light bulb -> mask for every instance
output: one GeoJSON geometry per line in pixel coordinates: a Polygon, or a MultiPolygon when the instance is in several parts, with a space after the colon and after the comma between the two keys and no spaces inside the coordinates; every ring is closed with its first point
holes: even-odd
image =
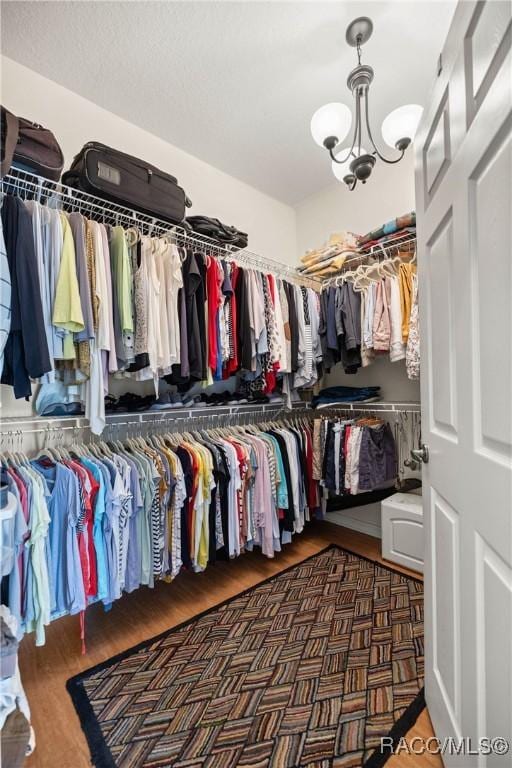
{"type": "Polygon", "coordinates": [[[413,104],[400,107],[391,112],[384,120],[382,126],[382,136],[387,145],[394,148],[403,140],[409,140],[405,146],[413,141],[423,112],[423,107],[413,104]]]}
{"type": "Polygon", "coordinates": [[[331,142],[332,147],[345,139],[350,129],[352,118],[350,109],[345,105],[341,103],[329,103],[319,108],[314,114],[311,120],[311,131],[314,141],[320,146],[325,146],[324,141],[329,138],[335,139],[334,143],[331,142]]]}
{"type": "MultiPolygon", "coordinates": [[[[362,146],[359,154],[358,148],[354,147],[348,159],[344,162],[340,164],[332,161],[332,170],[335,177],[340,181],[344,181],[344,177],[351,174],[350,165],[355,158],[359,156],[365,155],[368,153],[362,146]]],[[[345,157],[350,149],[350,147],[345,147],[345,148],[335,153],[335,157],[340,158],[345,157]]]]}

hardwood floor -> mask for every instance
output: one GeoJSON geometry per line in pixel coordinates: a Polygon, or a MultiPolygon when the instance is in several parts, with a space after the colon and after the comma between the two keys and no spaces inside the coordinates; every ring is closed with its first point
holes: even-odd
{"type": "MultiPolygon", "coordinates": [[[[153,590],[142,588],[116,602],[108,613],[99,604],[87,609],[86,628],[87,655],[81,654],[78,617],[66,617],[52,623],[48,629],[45,647],[35,648],[33,635],[26,637],[21,644],[19,656],[22,679],[31,708],[32,722],[36,736],[36,750],[27,763],[27,768],[86,768],[90,766],[89,751],[73,706],[65,687],[68,678],[132,646],[161,632],[230,597],[289,566],[317,552],[332,541],[369,558],[384,562],[380,556],[380,540],[328,523],[313,523],[272,561],[257,552],[248,554],[228,563],[220,563],[207,569],[203,574],[182,573],[172,584],[160,583],[153,590]]],[[[419,756],[403,754],[392,756],[385,768],[443,768],[440,756],[419,756]]],[[[433,735],[430,719],[425,709],[408,736],[426,738],[433,735]]]]}

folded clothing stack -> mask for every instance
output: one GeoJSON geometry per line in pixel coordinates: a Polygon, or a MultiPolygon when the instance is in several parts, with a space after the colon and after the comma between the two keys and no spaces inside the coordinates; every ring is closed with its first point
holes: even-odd
{"type": "Polygon", "coordinates": [[[37,395],[35,407],[36,413],[40,416],[51,417],[74,416],[79,416],[84,414],[84,409],[80,401],[79,386],[65,386],[63,382],[55,381],[55,382],[42,384],[37,395]]]}
{"type": "Polygon", "coordinates": [[[329,236],[329,241],[319,248],[308,252],[301,258],[302,266],[298,268],[302,273],[320,278],[325,278],[339,271],[347,257],[357,252],[357,236],[350,232],[343,232],[329,236]]]}
{"type": "Polygon", "coordinates": [[[372,245],[375,245],[384,238],[389,238],[389,236],[407,229],[415,232],[416,224],[416,216],[415,212],[410,212],[388,222],[382,225],[378,228],[357,239],[357,244],[359,248],[367,248],[372,245]]]}
{"type": "Polygon", "coordinates": [[[322,389],[317,395],[314,395],[311,401],[311,407],[316,408],[320,408],[339,403],[362,402],[374,402],[380,399],[380,386],[359,387],[341,386],[333,386],[322,389]]]}

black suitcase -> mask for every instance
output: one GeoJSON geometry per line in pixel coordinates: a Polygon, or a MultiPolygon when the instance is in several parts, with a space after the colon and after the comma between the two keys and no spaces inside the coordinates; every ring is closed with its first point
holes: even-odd
{"type": "Polygon", "coordinates": [[[74,159],[70,169],[62,175],[62,180],[64,184],[128,207],[133,208],[151,216],[175,223],[181,223],[185,216],[185,208],[191,204],[184,191],[178,184],[177,179],[144,161],[97,142],[88,142],[74,159]]]}

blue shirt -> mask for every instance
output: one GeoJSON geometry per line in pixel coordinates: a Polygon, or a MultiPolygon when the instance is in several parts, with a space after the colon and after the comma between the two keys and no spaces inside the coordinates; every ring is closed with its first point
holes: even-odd
{"type": "Polygon", "coordinates": [[[53,618],[69,613],[74,614],[84,610],[86,606],[85,595],[76,528],[80,514],[80,497],[78,480],[73,471],[59,462],[49,467],[37,461],[31,461],[32,466],[46,481],[50,494],[47,501],[50,518],[49,537],[51,554],[50,591],[53,618]]]}

